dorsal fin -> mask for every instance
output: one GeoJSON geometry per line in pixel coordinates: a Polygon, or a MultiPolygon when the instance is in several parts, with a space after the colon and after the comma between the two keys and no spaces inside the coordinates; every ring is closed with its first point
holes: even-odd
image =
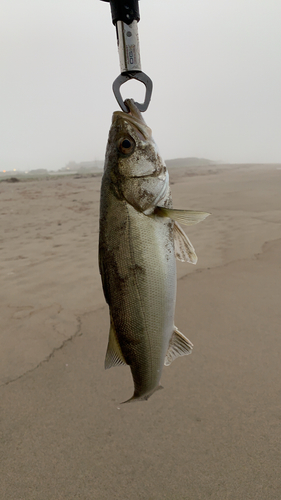
{"type": "Polygon", "coordinates": [[[111,317],[111,322],[110,326],[109,337],[108,345],[105,360],[105,369],[108,369],[115,366],[126,365],[126,362],[124,358],[117,338],[112,318],[111,317]]]}
{"type": "Polygon", "coordinates": [[[165,366],[169,366],[173,360],[180,356],[188,355],[192,352],[193,344],[175,327],[170,341],[169,346],[164,362],[165,366]]]}
{"type": "Polygon", "coordinates": [[[174,223],[174,236],[175,250],[175,254],[176,258],[182,262],[188,262],[196,265],[198,259],[194,248],[189,239],[185,233],[176,221],[174,223]]]}

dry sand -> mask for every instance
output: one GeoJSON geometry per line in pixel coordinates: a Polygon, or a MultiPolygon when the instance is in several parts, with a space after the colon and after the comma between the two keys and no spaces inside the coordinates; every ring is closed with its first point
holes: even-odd
{"type": "Polygon", "coordinates": [[[102,293],[97,260],[99,191],[101,177],[54,179],[15,183],[0,182],[1,247],[1,312],[0,345],[1,463],[0,498],[4,500],[139,500],[281,500],[281,310],[280,303],[281,281],[281,171],[272,165],[264,166],[214,166],[193,171],[183,168],[170,171],[175,207],[210,211],[213,215],[199,225],[189,228],[188,234],[200,258],[197,266],[181,263],[178,267],[178,291],[176,324],[194,343],[193,355],[177,360],[164,371],[162,380],[165,390],[157,392],[148,402],[119,406],[119,402],[132,396],[133,386],[129,369],[125,367],[104,371],[103,366],[109,328],[108,313],[102,293]]]}

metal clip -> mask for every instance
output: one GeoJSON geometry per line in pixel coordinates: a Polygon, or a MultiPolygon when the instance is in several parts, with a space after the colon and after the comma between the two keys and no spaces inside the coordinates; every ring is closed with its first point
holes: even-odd
{"type": "Polygon", "coordinates": [[[123,111],[128,113],[129,110],[123,100],[120,91],[120,86],[127,81],[131,79],[135,79],[145,84],[146,89],[146,93],[144,102],[142,104],[135,101],[135,104],[140,111],[143,112],[147,110],[149,104],[151,99],[152,91],[153,86],[152,81],[146,74],[141,71],[135,71],[137,72],[124,73],[118,76],[116,80],[113,83],[113,92],[117,101],[119,105],[123,111]]]}
{"type": "Polygon", "coordinates": [[[151,98],[152,90],[152,81],[146,74],[141,71],[141,66],[139,42],[138,31],[138,25],[135,19],[131,24],[127,24],[122,21],[117,21],[116,25],[117,33],[117,39],[119,54],[121,74],[113,83],[113,91],[117,101],[121,108],[125,112],[130,112],[123,101],[120,91],[120,86],[130,79],[135,79],[143,83],[146,88],[146,93],[144,102],[141,104],[136,102],[135,104],[141,112],[145,112],[148,107],[151,98]]]}

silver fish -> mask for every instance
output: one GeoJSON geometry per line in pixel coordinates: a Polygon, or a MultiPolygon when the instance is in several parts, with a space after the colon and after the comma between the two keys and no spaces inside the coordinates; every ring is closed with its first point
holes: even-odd
{"type": "Polygon", "coordinates": [[[126,364],[130,366],[134,382],[134,394],[129,401],[146,400],[160,387],[160,380],[164,364],[169,365],[176,357],[188,354],[192,351],[192,344],[174,325],[174,316],[176,296],[176,258],[195,264],[197,260],[194,248],[177,222],[191,225],[205,219],[209,214],[201,212],[178,210],[173,209],[167,168],[159,153],[149,128],[144,121],[133,100],[125,100],[130,113],[114,112],[106,152],[105,165],[101,188],[100,221],[99,262],[104,294],[110,310],[110,328],[108,346],[105,361],[105,368],[126,364]]]}

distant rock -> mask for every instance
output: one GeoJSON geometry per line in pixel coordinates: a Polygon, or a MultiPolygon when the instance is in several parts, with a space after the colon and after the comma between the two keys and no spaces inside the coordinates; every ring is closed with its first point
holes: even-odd
{"type": "Polygon", "coordinates": [[[27,173],[30,175],[48,175],[48,171],[49,170],[41,168],[43,169],[37,169],[31,170],[27,173]]]}
{"type": "Polygon", "coordinates": [[[196,167],[212,165],[218,163],[211,160],[203,158],[191,157],[187,157],[189,158],[180,158],[168,160],[164,160],[168,168],[179,167],[196,167]]]}
{"type": "Polygon", "coordinates": [[[4,179],[5,182],[13,183],[17,182],[21,182],[20,181],[19,179],[15,177],[11,177],[11,178],[4,179]]]}
{"type": "Polygon", "coordinates": [[[102,170],[103,169],[104,161],[98,160],[94,160],[92,161],[83,161],[78,163],[74,161],[70,161],[66,166],[60,169],[60,172],[67,172],[84,173],[97,172],[102,170]]]}

